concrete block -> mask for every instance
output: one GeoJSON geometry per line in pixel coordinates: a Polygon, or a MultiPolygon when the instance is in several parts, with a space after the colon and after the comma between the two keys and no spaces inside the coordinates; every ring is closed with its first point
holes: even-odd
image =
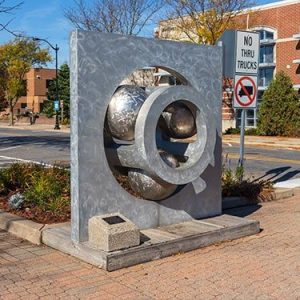
{"type": "Polygon", "coordinates": [[[108,214],[100,216],[95,216],[89,219],[89,223],[88,227],[89,233],[89,242],[93,247],[109,252],[132,247],[140,244],[140,234],[139,230],[135,224],[125,217],[118,213],[116,214],[108,214]]]}

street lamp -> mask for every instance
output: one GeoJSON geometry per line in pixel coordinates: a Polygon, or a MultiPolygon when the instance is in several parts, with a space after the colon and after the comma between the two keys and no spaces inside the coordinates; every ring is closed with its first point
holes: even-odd
{"type": "MultiPolygon", "coordinates": [[[[56,101],[59,101],[58,81],[58,52],[59,48],[56,43],[55,47],[48,41],[45,39],[40,38],[36,37],[33,37],[33,40],[36,41],[42,41],[47,43],[55,52],[56,68],[55,66],[56,74],[56,101]]],[[[56,110],[56,120],[54,129],[58,130],[60,129],[58,115],[58,110],[56,110]]]]}

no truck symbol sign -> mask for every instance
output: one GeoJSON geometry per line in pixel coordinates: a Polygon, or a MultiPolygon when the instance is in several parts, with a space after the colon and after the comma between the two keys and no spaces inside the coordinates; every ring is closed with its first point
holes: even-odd
{"type": "Polygon", "coordinates": [[[256,107],[257,97],[257,77],[255,76],[246,76],[236,75],[235,77],[234,98],[234,108],[254,108],[256,107]]]}

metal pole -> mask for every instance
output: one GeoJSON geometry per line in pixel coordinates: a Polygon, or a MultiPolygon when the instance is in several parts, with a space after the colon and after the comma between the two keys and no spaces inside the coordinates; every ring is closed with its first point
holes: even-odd
{"type": "MultiPolygon", "coordinates": [[[[55,48],[56,58],[56,101],[59,101],[59,97],[58,84],[58,48],[57,43],[55,48]]],[[[56,120],[54,129],[58,130],[60,129],[58,117],[58,110],[56,110],[56,120]]],[[[60,105],[59,106],[60,108],[60,105]]]]}
{"type": "Polygon", "coordinates": [[[242,109],[241,119],[240,136],[240,154],[239,163],[239,167],[243,167],[244,165],[244,141],[245,129],[245,125],[246,109],[242,109]]]}

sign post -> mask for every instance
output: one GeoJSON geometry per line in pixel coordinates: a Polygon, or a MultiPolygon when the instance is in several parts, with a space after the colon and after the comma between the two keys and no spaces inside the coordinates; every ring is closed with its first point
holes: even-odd
{"type": "Polygon", "coordinates": [[[222,43],[224,55],[223,70],[223,74],[225,77],[234,78],[234,91],[233,108],[237,109],[241,109],[240,144],[240,151],[239,166],[243,167],[244,161],[244,135],[245,131],[246,109],[255,109],[257,105],[257,80],[259,64],[259,35],[257,32],[247,31],[242,31],[226,30],[220,40],[222,43]]]}
{"type": "Polygon", "coordinates": [[[241,116],[240,137],[240,151],[239,166],[244,167],[244,141],[245,131],[246,109],[252,108],[256,108],[257,104],[257,81],[259,62],[259,34],[255,32],[243,31],[237,31],[236,34],[235,68],[234,95],[234,100],[233,107],[242,110],[241,116]]]}

